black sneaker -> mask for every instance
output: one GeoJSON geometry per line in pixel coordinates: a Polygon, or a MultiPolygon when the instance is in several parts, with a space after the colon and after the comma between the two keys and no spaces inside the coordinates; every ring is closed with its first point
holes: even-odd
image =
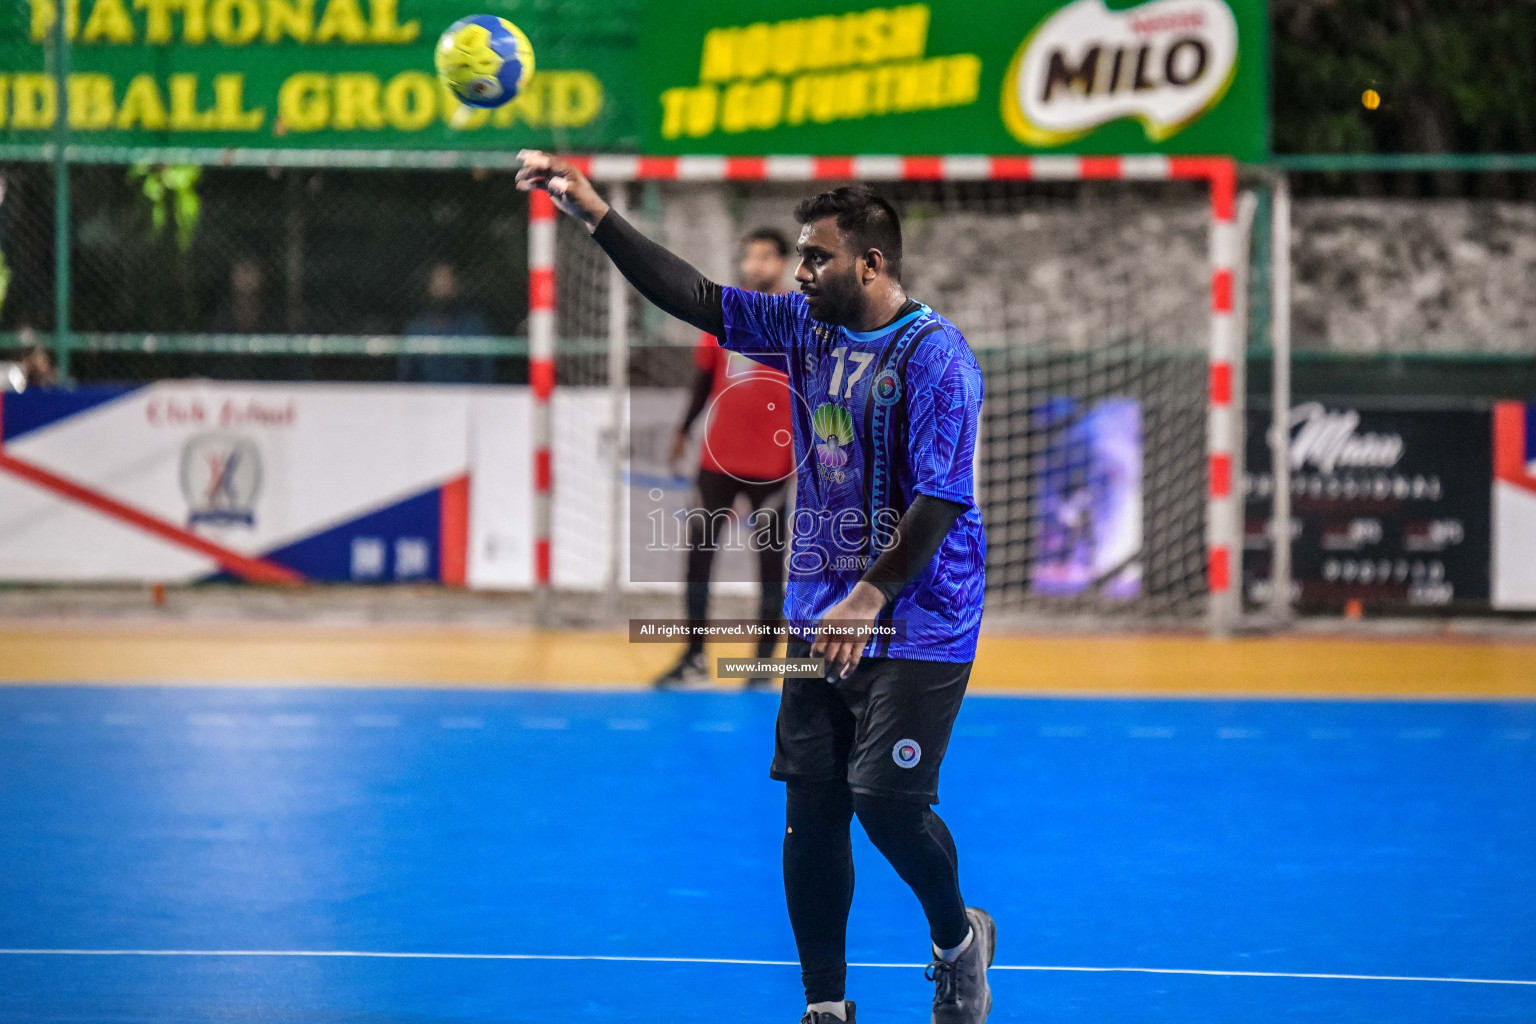
{"type": "MultiPolygon", "coordinates": [[[[807,1011],[801,1018],[800,1024],[844,1024],[844,1022],[834,1014],[825,1012],[814,1012],[807,1011]]],[[[846,1024],[855,1024],[855,1003],[851,1001],[845,1001],[846,1024]]]]}
{"type": "Polygon", "coordinates": [[[653,681],[653,687],[657,689],[688,689],[704,687],[710,685],[712,681],[704,653],[700,652],[685,653],[672,668],[653,681]]]}
{"type": "Polygon", "coordinates": [[[992,997],[986,975],[987,968],[991,966],[995,952],[995,923],[986,912],[977,908],[967,908],[966,913],[972,929],[973,937],[970,947],[953,962],[946,962],[936,957],[926,973],[927,978],[935,982],[936,988],[932,1011],[932,1024],[984,1024],[991,1009],[992,997]]]}

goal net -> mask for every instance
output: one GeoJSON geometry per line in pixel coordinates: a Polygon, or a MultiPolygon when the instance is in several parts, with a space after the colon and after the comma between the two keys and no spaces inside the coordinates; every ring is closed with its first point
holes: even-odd
{"type": "MultiPolygon", "coordinates": [[[[1154,158],[653,158],[585,157],[592,178],[643,229],[717,280],[734,282],[742,235],[762,225],[796,236],[791,210],[802,197],[851,179],[872,181],[901,211],[907,291],[959,325],[978,356],[987,390],[975,474],[988,534],[989,613],[1100,625],[1197,622],[1236,583],[1242,536],[1231,489],[1242,477],[1238,343],[1231,166],[1223,160],[1154,158]]],[[[530,205],[505,171],[392,168],[204,166],[196,169],[194,219],[155,206],[137,169],[105,163],[72,169],[71,274],[62,279],[71,320],[64,375],[83,383],[119,384],[173,377],[282,381],[414,381],[533,386],[532,495],[508,473],[504,506],[533,507],[530,548],[520,518],[493,585],[539,585],[580,595],[681,587],[682,552],[647,550],[650,513],[687,511],[696,449],[675,465],[669,452],[693,376],[697,332],[641,301],[576,222],[530,205]],[[433,313],[442,291],[473,318],[433,313]],[[257,315],[240,319],[236,294],[244,281],[257,315]]],[[[0,246],[13,287],[0,313],[0,359],[55,333],[52,167],[37,163],[0,163],[0,246]]],[[[758,573],[752,552],[727,549],[714,562],[720,589],[750,595],[758,573]]],[[[190,168],[168,164],[154,171],[162,195],[190,168]]],[[[527,430],[497,442],[523,459],[527,430]]]]}
{"type": "MultiPolygon", "coordinates": [[[[1206,180],[932,180],[876,182],[902,215],[905,287],[962,329],[981,363],[986,391],[976,469],[978,495],[988,532],[988,613],[1104,626],[1115,621],[1193,623],[1208,614],[1212,549],[1225,541],[1211,530],[1210,455],[1233,451],[1235,437],[1212,437],[1213,229],[1211,194],[1206,180]]],[[[557,234],[558,303],[556,416],[584,390],[590,412],[613,406],[597,395],[610,387],[624,391],[628,458],[619,502],[610,508],[613,475],[580,453],[562,466],[558,426],[555,433],[555,576],[599,581],[610,568],[631,586],[666,578],[681,582],[682,559],[672,558],[664,571],[644,566],[632,548],[613,557],[627,530],[606,528],[602,517],[631,516],[664,486],[678,488],[673,504],[687,504],[687,482],[670,476],[665,451],[686,402],[697,332],[645,305],[615,274],[582,229],[565,222],[557,234]],[[619,368],[607,351],[615,343],[628,353],[619,368]]],[[[734,281],[740,238],[754,227],[775,226],[794,239],[793,204],[837,181],[603,181],[601,165],[593,175],[643,229],[717,280],[734,281]]],[[[755,560],[721,558],[714,578],[745,583],[755,578],[755,560]]],[[[1230,459],[1217,471],[1232,479],[1230,459]]]]}

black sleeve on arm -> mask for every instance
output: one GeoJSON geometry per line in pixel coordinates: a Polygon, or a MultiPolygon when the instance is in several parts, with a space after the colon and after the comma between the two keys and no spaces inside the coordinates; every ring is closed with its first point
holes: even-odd
{"type": "Polygon", "coordinates": [[[616,212],[609,209],[591,235],[640,294],[665,312],[718,337],[724,335],[724,325],[721,286],[707,279],[688,263],[645,236],[616,212]]]}
{"type": "Polygon", "coordinates": [[[900,521],[893,541],[871,565],[861,579],[882,591],[888,602],[893,600],[907,585],[921,576],[954,523],[969,507],[965,504],[919,493],[900,521]]]}
{"type": "Polygon", "coordinates": [[[706,405],[713,387],[714,377],[712,372],[700,369],[696,372],[689,403],[684,418],[679,427],[679,432],[687,433],[706,405]]]}

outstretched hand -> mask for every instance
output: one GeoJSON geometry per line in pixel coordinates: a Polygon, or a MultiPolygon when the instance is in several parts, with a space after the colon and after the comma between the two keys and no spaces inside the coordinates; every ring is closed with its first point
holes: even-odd
{"type": "Polygon", "coordinates": [[[516,186],[520,191],[546,190],[560,210],[585,224],[590,233],[610,208],[583,173],[570,162],[538,150],[522,150],[518,155],[523,164],[516,174],[516,186]]]}

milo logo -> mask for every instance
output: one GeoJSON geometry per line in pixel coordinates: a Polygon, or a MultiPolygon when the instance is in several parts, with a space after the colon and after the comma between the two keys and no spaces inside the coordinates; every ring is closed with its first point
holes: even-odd
{"type": "Polygon", "coordinates": [[[1004,77],[1001,114],[1010,132],[1022,143],[1037,146],[1062,146],[1113,120],[1135,117],[1153,143],[1170,138],[1215,106],[1230,86],[1237,66],[1238,40],[1235,16],[1223,0],[1157,0],[1121,11],[1110,11],[1101,0],[1075,0],[1046,19],[1022,42],[1004,77]]]}

